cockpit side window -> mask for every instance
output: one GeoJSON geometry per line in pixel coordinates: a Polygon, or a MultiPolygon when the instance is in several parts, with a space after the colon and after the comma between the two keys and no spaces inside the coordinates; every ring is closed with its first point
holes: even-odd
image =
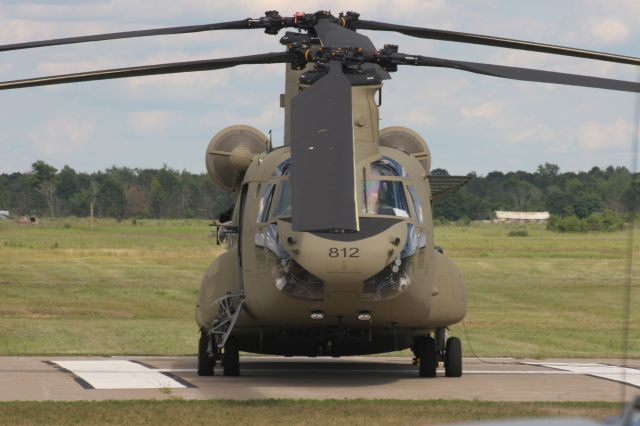
{"type": "Polygon", "coordinates": [[[258,204],[257,214],[256,219],[256,223],[262,223],[266,222],[268,217],[269,209],[273,196],[274,188],[274,184],[270,183],[262,185],[262,190],[259,195],[258,204]]]}
{"type": "Polygon", "coordinates": [[[277,197],[273,210],[272,217],[283,216],[291,216],[291,189],[289,180],[285,179],[280,181],[279,185],[279,189],[277,197]]]}
{"type": "Polygon", "coordinates": [[[414,217],[417,223],[421,224],[423,221],[423,214],[422,210],[421,201],[414,186],[409,184],[408,188],[411,199],[413,204],[414,212],[414,217]]]}
{"type": "Polygon", "coordinates": [[[286,159],[278,165],[274,171],[273,176],[288,176],[290,173],[291,161],[290,159],[286,159]]]}
{"type": "Polygon", "coordinates": [[[401,181],[376,180],[365,180],[363,187],[362,196],[363,196],[361,212],[369,214],[388,215],[403,217],[409,217],[409,211],[407,201],[405,197],[403,185],[401,181]]]}

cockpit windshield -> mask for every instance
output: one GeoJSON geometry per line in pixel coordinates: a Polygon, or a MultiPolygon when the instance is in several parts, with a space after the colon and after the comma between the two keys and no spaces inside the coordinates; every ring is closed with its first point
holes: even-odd
{"type": "Polygon", "coordinates": [[[371,163],[371,172],[373,176],[398,176],[407,177],[406,172],[404,168],[401,164],[389,157],[385,156],[371,163]]]}
{"type": "MultiPolygon", "coordinates": [[[[386,215],[409,218],[409,204],[406,198],[403,183],[399,180],[384,180],[384,176],[407,176],[404,168],[396,161],[388,157],[383,157],[371,163],[371,174],[375,179],[365,180],[361,193],[361,213],[367,214],[386,215]]],[[[291,217],[291,185],[289,180],[285,177],[277,185],[271,205],[271,217],[291,217]]],[[[279,165],[274,175],[285,176],[289,174],[291,162],[287,159],[279,165]]]]}
{"type": "Polygon", "coordinates": [[[397,216],[402,217],[409,217],[407,200],[404,193],[402,181],[368,180],[364,182],[362,206],[362,213],[397,216]]]}

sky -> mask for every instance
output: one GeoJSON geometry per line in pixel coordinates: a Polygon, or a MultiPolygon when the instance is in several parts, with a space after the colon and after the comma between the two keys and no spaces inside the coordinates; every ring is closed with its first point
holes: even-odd
{"type": "MultiPolygon", "coordinates": [[[[204,153],[208,142],[217,131],[231,124],[249,124],[266,133],[272,129],[274,145],[283,144],[283,111],[279,107],[279,94],[284,91],[284,64],[241,66],[226,70],[59,85],[0,92],[0,173],[26,172],[37,159],[61,168],[66,164],[79,171],[92,172],[112,167],[149,168],[167,167],[204,174],[204,153]]],[[[433,168],[443,168],[454,174],[523,170],[531,172],[544,162],[559,164],[561,172],[587,170],[595,166],[631,166],[636,96],[630,93],[514,81],[443,69],[402,67],[384,85],[380,128],[395,125],[410,127],[420,133],[430,145],[433,168]]],[[[80,0],[0,0],[0,44],[101,33],[218,22],[262,16],[265,10],[277,10],[283,15],[321,10],[360,12],[362,19],[520,39],[640,57],[640,1],[634,0],[422,0],[296,1],[236,0],[231,8],[228,1],[196,0],[80,0]]],[[[260,29],[152,37],[52,47],[0,53],[0,81],[109,68],[235,56],[280,51],[279,37],[265,35],[260,29]]],[[[380,48],[386,43],[397,44],[404,53],[583,74],[636,81],[640,78],[638,67],[536,53],[413,38],[394,33],[362,31],[380,48]]]]}

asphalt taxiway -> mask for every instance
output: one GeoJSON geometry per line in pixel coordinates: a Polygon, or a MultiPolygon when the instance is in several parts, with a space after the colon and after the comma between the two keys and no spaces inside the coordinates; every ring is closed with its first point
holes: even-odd
{"type": "Polygon", "coordinates": [[[627,368],[620,367],[617,360],[554,359],[546,360],[524,359],[464,359],[462,378],[446,378],[440,368],[436,378],[420,378],[407,357],[290,358],[276,357],[241,357],[241,377],[225,377],[218,366],[214,377],[199,377],[196,372],[196,357],[0,357],[0,400],[96,400],[119,399],[161,399],[178,397],[185,399],[249,399],[278,398],[345,399],[354,398],[377,399],[458,399],[504,401],[620,401],[623,386],[628,400],[640,394],[640,360],[629,361],[627,368]]]}

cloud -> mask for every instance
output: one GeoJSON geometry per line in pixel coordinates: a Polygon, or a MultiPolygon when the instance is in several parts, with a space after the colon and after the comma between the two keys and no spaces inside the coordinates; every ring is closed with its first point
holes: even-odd
{"type": "Polygon", "coordinates": [[[461,110],[462,115],[466,118],[477,118],[482,119],[493,120],[503,115],[503,111],[504,109],[502,103],[493,101],[489,101],[474,107],[463,107],[461,110]]]}
{"type": "Polygon", "coordinates": [[[577,145],[581,148],[590,151],[615,150],[619,150],[631,147],[633,128],[631,124],[624,120],[619,119],[611,122],[605,123],[592,121],[583,124],[580,128],[577,135],[577,145]]]}
{"type": "Polygon", "coordinates": [[[545,156],[559,156],[567,154],[573,152],[575,153],[575,148],[574,143],[570,141],[571,142],[567,142],[561,143],[557,142],[552,145],[548,145],[544,147],[542,151],[545,156]]]}
{"type": "Polygon", "coordinates": [[[74,153],[80,148],[89,144],[92,140],[95,126],[93,120],[89,119],[81,119],[69,116],[56,116],[36,126],[29,134],[29,138],[36,149],[50,155],[65,153],[74,153]]]}
{"type": "Polygon", "coordinates": [[[181,122],[178,112],[168,111],[156,110],[158,111],[148,111],[134,112],[129,115],[129,124],[137,133],[147,134],[162,133],[176,124],[181,122]]]}
{"type": "Polygon", "coordinates": [[[42,23],[31,20],[13,19],[7,19],[5,18],[0,21],[3,25],[0,25],[0,39],[3,40],[3,44],[15,43],[40,39],[45,39],[52,38],[56,33],[56,25],[53,23],[42,23]]]}
{"type": "Polygon", "coordinates": [[[178,22],[172,25],[186,25],[227,20],[250,16],[256,18],[260,17],[266,10],[277,10],[284,16],[290,16],[297,11],[310,13],[319,10],[330,10],[336,14],[341,11],[355,10],[367,15],[363,19],[371,19],[374,15],[394,18],[412,16],[432,16],[436,13],[445,10],[449,7],[446,0],[352,0],[348,2],[341,0],[310,0],[294,5],[288,0],[239,0],[233,3],[233,8],[222,2],[209,2],[201,0],[185,0],[178,2],[167,0],[155,0],[150,10],[149,2],[141,0],[107,0],[105,1],[65,1],[55,2],[29,1],[10,3],[0,6],[5,15],[12,18],[27,17],[43,21],[85,21],[89,18],[95,20],[117,20],[144,27],[144,21],[155,21],[178,22]]]}
{"type": "MultiPolygon", "coordinates": [[[[125,83],[129,94],[138,99],[153,99],[190,100],[201,99],[210,100],[222,96],[225,91],[230,92],[223,96],[225,103],[235,98],[239,88],[249,88],[261,81],[275,78],[283,75],[284,64],[271,64],[267,65],[257,65],[216,70],[140,77],[126,79],[125,83]]],[[[142,63],[149,64],[190,61],[203,59],[203,54],[195,54],[161,52],[161,53],[145,58],[142,63]]],[[[216,58],[234,56],[230,53],[213,53],[205,58],[216,58]]],[[[269,87],[273,83],[269,81],[265,86],[269,87]]]]}
{"type": "Polygon", "coordinates": [[[549,55],[542,55],[536,52],[532,52],[515,50],[499,50],[491,58],[489,62],[507,66],[535,68],[542,68],[549,63],[551,56],[549,55]]]}
{"type": "Polygon", "coordinates": [[[263,104],[248,104],[242,110],[242,115],[229,110],[222,113],[220,111],[208,112],[201,114],[194,123],[199,127],[209,129],[213,127],[225,127],[230,125],[239,123],[246,124],[262,129],[267,129],[281,126],[283,117],[280,117],[284,110],[279,107],[279,100],[263,104]]]}
{"type": "Polygon", "coordinates": [[[434,115],[428,112],[423,108],[414,108],[397,115],[402,118],[404,123],[412,126],[416,126],[431,125],[436,123],[436,119],[434,115]]]}
{"type": "Polygon", "coordinates": [[[519,144],[525,142],[546,142],[553,141],[556,137],[556,133],[550,128],[547,125],[538,123],[526,123],[526,124],[509,132],[509,142],[519,144]]]}
{"type": "MultiPolygon", "coordinates": [[[[30,19],[10,19],[2,15],[2,9],[0,9],[0,39],[7,44],[74,36],[110,32],[114,32],[113,28],[104,23],[94,21],[92,15],[86,15],[82,21],[66,21],[62,23],[50,20],[46,17],[37,17],[34,15],[26,15],[30,19]]],[[[122,26],[118,30],[125,30],[122,26]]]]}
{"type": "MultiPolygon", "coordinates": [[[[107,0],[105,1],[64,1],[56,2],[26,1],[10,5],[5,5],[4,10],[5,14],[16,16],[27,16],[45,21],[66,20],[64,21],[85,20],[89,17],[96,19],[113,18],[118,17],[126,20],[137,19],[150,14],[149,3],[143,1],[107,0]]],[[[152,13],[155,19],[172,16],[179,13],[180,4],[166,0],[159,0],[154,3],[152,13]]]]}
{"type": "Polygon", "coordinates": [[[91,71],[103,69],[116,68],[115,62],[106,58],[102,58],[92,61],[87,60],[77,61],[66,61],[44,62],[37,64],[38,73],[39,72],[49,75],[54,75],[68,73],[74,73],[86,71],[91,71]]]}
{"type": "Polygon", "coordinates": [[[342,11],[356,11],[366,15],[362,19],[370,19],[373,14],[383,14],[390,17],[424,16],[430,14],[440,11],[447,7],[447,2],[443,0],[353,0],[348,2],[335,0],[317,0],[307,1],[302,5],[292,6],[291,0],[241,0],[236,3],[241,9],[248,10],[258,10],[262,11],[276,9],[284,16],[289,16],[298,10],[308,13],[314,12],[318,10],[329,10],[336,15],[342,11]]]}
{"type": "Polygon", "coordinates": [[[0,75],[7,73],[12,70],[13,66],[13,64],[9,63],[0,63],[0,75]]]}
{"type": "MultiPolygon", "coordinates": [[[[0,40],[6,43],[97,33],[188,25],[262,16],[265,10],[276,9],[285,17],[298,10],[309,12],[328,8],[334,13],[354,9],[365,19],[551,43],[638,56],[640,30],[635,21],[640,14],[640,0],[571,0],[553,5],[485,0],[462,1],[428,0],[310,0],[294,4],[285,0],[239,0],[232,4],[202,0],[157,0],[151,8],[144,0],[0,0],[0,40]]],[[[282,110],[277,105],[277,96],[283,89],[283,65],[239,67],[207,73],[201,72],[130,79],[84,85],[53,86],[48,90],[35,89],[4,93],[8,101],[0,104],[3,115],[3,141],[28,140],[21,146],[64,153],[64,161],[83,167],[106,167],[112,164],[137,166],[140,156],[114,157],[92,154],[129,137],[169,145],[168,140],[185,139],[203,140],[217,129],[240,121],[263,129],[274,128],[274,142],[282,131],[282,110]],[[95,119],[96,129],[77,117],[74,130],[56,122],[62,114],[81,117],[64,111],[76,111],[95,119]],[[68,144],[82,139],[83,132],[88,142],[77,142],[77,150],[65,151],[60,142],[46,142],[52,137],[68,144]],[[40,143],[32,146],[25,135],[40,143]]],[[[459,156],[466,143],[511,145],[523,168],[535,167],[531,151],[567,153],[559,157],[576,169],[592,167],[594,158],[622,165],[627,149],[612,152],[603,147],[622,147],[631,142],[615,124],[617,119],[629,118],[629,95],[497,79],[451,70],[404,67],[386,83],[381,112],[382,125],[403,124],[430,135],[444,146],[448,140],[460,140],[454,159],[461,171],[477,168],[478,156],[459,156]]],[[[4,80],[97,69],[243,55],[282,49],[277,37],[267,36],[260,30],[246,31],[221,31],[83,44],[5,53],[0,68],[4,80]]],[[[537,68],[631,80],[636,78],[633,67],[587,60],[414,38],[389,32],[364,31],[379,48],[384,43],[398,44],[402,52],[488,63],[537,68]]],[[[0,157],[16,164],[30,164],[33,153],[24,154],[26,161],[5,149],[0,157]]],[[[180,161],[186,150],[167,151],[170,161],[180,161]]],[[[202,168],[199,155],[193,169],[202,168]]],[[[509,164],[495,166],[505,170],[509,164]]]]}
{"type": "Polygon", "coordinates": [[[598,41],[608,44],[612,44],[625,41],[631,36],[631,30],[624,23],[619,20],[608,18],[601,18],[587,23],[587,27],[591,35],[598,41]]]}

